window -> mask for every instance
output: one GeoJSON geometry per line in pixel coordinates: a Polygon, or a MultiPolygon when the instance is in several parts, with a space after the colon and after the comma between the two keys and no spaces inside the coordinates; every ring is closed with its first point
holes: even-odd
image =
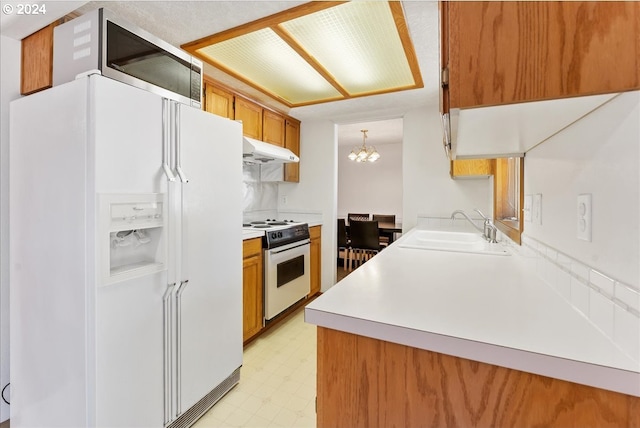
{"type": "Polygon", "coordinates": [[[524,158],[504,158],[500,159],[496,159],[495,167],[494,188],[494,202],[495,224],[499,229],[517,243],[521,242],[521,234],[523,229],[522,212],[521,208],[523,204],[524,182],[524,158]]]}

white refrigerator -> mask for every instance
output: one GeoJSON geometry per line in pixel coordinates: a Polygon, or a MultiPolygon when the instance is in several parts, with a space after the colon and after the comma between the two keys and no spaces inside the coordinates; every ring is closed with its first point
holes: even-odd
{"type": "Polygon", "coordinates": [[[239,381],[242,358],[242,163],[242,129],[239,123],[186,106],[96,74],[12,102],[10,113],[10,301],[11,427],[44,426],[187,427],[239,381]]]}

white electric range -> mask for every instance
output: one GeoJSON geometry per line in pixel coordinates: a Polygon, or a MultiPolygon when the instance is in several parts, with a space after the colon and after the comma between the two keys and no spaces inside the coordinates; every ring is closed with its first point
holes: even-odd
{"type": "Polygon", "coordinates": [[[264,231],[263,241],[264,261],[264,316],[266,321],[270,320],[300,300],[306,298],[310,290],[310,238],[308,224],[300,222],[268,219],[263,221],[255,221],[243,224],[243,230],[264,231]]]}

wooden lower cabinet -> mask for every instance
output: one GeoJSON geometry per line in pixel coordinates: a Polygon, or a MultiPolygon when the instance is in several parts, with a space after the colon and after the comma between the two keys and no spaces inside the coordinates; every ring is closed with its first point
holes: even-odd
{"type": "Polygon", "coordinates": [[[263,269],[262,238],[255,238],[243,241],[243,342],[245,342],[260,332],[263,326],[263,269]]]}
{"type": "Polygon", "coordinates": [[[324,427],[501,427],[640,427],[640,398],[533,374],[414,348],[324,328],[317,327],[317,427],[324,427]]]}
{"type": "Polygon", "coordinates": [[[309,297],[313,296],[321,291],[321,265],[322,267],[321,258],[321,226],[314,226],[309,228],[311,242],[310,255],[310,290],[309,297]]]}

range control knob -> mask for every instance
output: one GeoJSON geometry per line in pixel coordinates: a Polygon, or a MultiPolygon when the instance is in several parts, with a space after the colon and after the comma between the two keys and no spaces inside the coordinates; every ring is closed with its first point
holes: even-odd
{"type": "Polygon", "coordinates": [[[271,235],[272,240],[273,239],[277,238],[277,233],[273,232],[271,235]]]}

